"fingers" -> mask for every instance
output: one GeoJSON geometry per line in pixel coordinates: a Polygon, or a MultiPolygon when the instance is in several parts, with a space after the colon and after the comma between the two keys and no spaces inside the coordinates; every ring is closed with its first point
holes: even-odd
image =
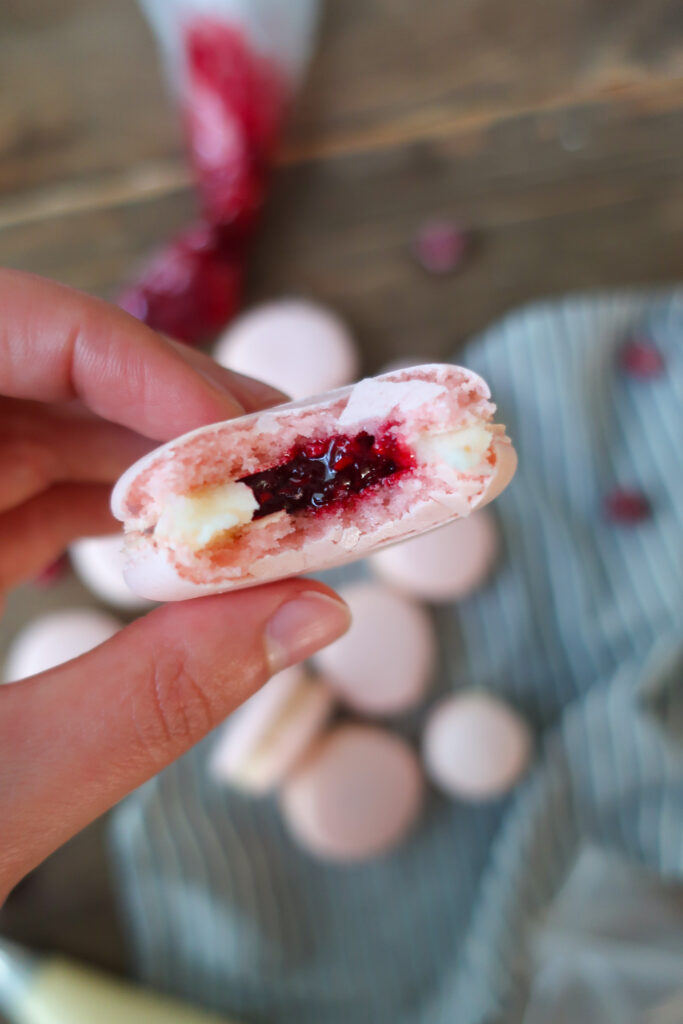
{"type": "Polygon", "coordinates": [[[27,871],[85,824],[192,746],[276,671],[306,657],[343,633],[349,625],[348,609],[321,584],[299,578],[234,594],[202,599],[157,609],[90,653],[49,672],[0,689],[0,816],[3,838],[0,847],[0,898],[27,871]]]}
{"type": "MultiPolygon", "coordinates": [[[[0,270],[0,394],[45,402],[62,402],[79,399],[99,416],[161,442],[202,425],[241,414],[246,410],[239,396],[251,407],[249,388],[205,356],[162,339],[159,335],[121,310],[47,280],[12,270],[0,270]]],[[[270,391],[271,401],[281,400],[278,392],[270,391]]]]}
{"type": "Polygon", "coordinates": [[[107,485],[87,484],[60,484],[0,515],[0,597],[13,587],[34,577],[43,568],[59,556],[74,539],[81,536],[91,536],[115,532],[120,526],[110,513],[110,489],[107,485]]]}
{"type": "Polygon", "coordinates": [[[152,442],[124,428],[93,417],[86,420],[81,416],[61,414],[52,407],[40,403],[0,398],[0,513],[27,500],[53,484],[66,481],[81,482],[113,483],[124,470],[153,446],[152,442]]]}
{"type": "Polygon", "coordinates": [[[233,371],[229,371],[197,349],[190,348],[186,345],[164,336],[167,341],[177,350],[181,352],[186,361],[200,372],[209,374],[212,381],[223,387],[229,388],[233,394],[241,403],[247,413],[289,401],[289,396],[273,387],[255,379],[233,371]]]}

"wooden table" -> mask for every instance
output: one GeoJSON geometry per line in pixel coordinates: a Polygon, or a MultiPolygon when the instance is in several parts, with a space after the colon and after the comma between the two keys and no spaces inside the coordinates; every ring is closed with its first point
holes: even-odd
{"type": "MultiPolygon", "coordinates": [[[[328,0],[318,49],[284,150],[249,273],[249,301],[295,292],[329,303],[349,320],[362,346],[367,371],[401,354],[448,357],[461,342],[507,310],[530,299],[574,290],[676,280],[683,274],[683,8],[678,0],[533,0],[519,6],[496,0],[328,0]],[[433,277],[416,266],[411,247],[417,226],[434,215],[455,217],[474,232],[472,256],[457,275],[433,277]]],[[[174,111],[165,94],[152,39],[133,0],[4,0],[0,6],[0,263],[43,273],[106,297],[114,294],[135,261],[187,220],[194,202],[174,111]]],[[[125,965],[107,882],[100,824],[59,852],[12,897],[0,915],[0,929],[35,945],[64,950],[121,971],[125,965]]],[[[12,600],[0,644],[38,607],[85,597],[75,580],[45,594],[27,588],[12,600]]]]}

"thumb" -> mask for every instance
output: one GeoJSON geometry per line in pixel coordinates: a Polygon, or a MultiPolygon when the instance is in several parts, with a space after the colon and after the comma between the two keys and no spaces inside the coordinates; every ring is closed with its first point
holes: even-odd
{"type": "Polygon", "coordinates": [[[0,689],[0,900],[19,879],[59,845],[126,794],[190,748],[277,671],[305,658],[343,633],[349,625],[349,610],[330,590],[312,581],[298,578],[242,592],[160,607],[92,651],[53,670],[0,689]]]}

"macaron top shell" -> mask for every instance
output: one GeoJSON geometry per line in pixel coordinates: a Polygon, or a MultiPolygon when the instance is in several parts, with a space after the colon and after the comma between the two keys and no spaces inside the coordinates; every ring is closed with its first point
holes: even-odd
{"type": "Polygon", "coordinates": [[[339,593],[348,604],[352,615],[352,626],[342,638],[317,653],[314,659],[317,668],[342,701],[355,710],[368,715],[397,714],[418,704],[426,694],[435,662],[436,642],[432,623],[427,611],[417,603],[378,583],[362,582],[340,588],[339,593]]]}
{"type": "Polygon", "coordinates": [[[74,608],[46,614],[30,622],[16,637],[8,653],[3,674],[5,682],[13,682],[43,672],[83,654],[107,640],[121,628],[122,624],[115,618],[98,610],[86,608],[74,608]]]}
{"type": "Polygon", "coordinates": [[[297,840],[315,856],[338,862],[353,862],[381,855],[402,839],[414,824],[421,808],[423,795],[423,776],[417,757],[408,743],[399,737],[376,727],[358,724],[350,724],[337,727],[315,745],[286,783],[281,793],[281,806],[286,823],[297,840]]]}
{"type": "Polygon", "coordinates": [[[332,311],[307,300],[288,299],[264,304],[240,316],[219,340],[214,349],[214,358],[225,367],[263,381],[295,399],[304,398],[346,385],[357,376],[358,359],[354,343],[344,323],[332,311]]]}
{"type": "Polygon", "coordinates": [[[529,726],[517,712],[497,697],[478,691],[466,691],[447,698],[434,708],[427,722],[423,735],[423,758],[428,775],[446,793],[464,800],[478,801],[498,797],[514,786],[526,769],[531,755],[532,744],[529,726]]]}
{"type": "Polygon", "coordinates": [[[489,511],[481,510],[432,531],[376,552],[370,558],[372,568],[382,580],[417,598],[436,603],[460,599],[484,583],[494,564],[499,548],[497,529],[493,515],[489,511]]]}

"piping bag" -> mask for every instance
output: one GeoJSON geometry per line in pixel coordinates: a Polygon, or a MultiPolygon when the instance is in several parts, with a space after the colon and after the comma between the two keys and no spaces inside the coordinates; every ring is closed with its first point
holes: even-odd
{"type": "Polygon", "coordinates": [[[169,82],[180,110],[199,204],[199,218],[150,257],[119,296],[117,304],[158,331],[193,345],[210,339],[239,311],[248,249],[264,205],[270,173],[291,102],[307,64],[316,33],[319,0],[139,0],[161,48],[169,82]]]}
{"type": "Polygon", "coordinates": [[[192,1007],[61,958],[39,957],[10,942],[0,939],[0,1014],[4,1014],[12,1024],[139,1024],[237,1024],[226,1018],[203,1012],[192,1007]]]}

